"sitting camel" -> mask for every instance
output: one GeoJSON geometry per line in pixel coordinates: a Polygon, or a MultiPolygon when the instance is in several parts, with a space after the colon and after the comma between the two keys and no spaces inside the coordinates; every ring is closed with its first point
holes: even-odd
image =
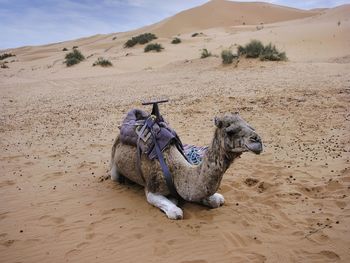
{"type": "MultiPolygon", "coordinates": [[[[176,146],[171,144],[163,151],[164,158],[172,175],[175,188],[179,195],[185,200],[191,202],[197,202],[212,208],[216,208],[224,204],[224,198],[221,194],[216,193],[222,180],[223,175],[236,158],[244,152],[250,151],[259,155],[262,151],[262,143],[260,138],[253,128],[246,123],[239,115],[238,113],[234,113],[215,118],[215,130],[214,137],[205,154],[201,163],[197,165],[190,164],[176,146]]],[[[141,170],[144,178],[142,178],[138,172],[136,147],[122,143],[119,136],[115,139],[112,149],[111,164],[111,180],[118,181],[123,176],[145,187],[145,193],[148,202],[164,211],[169,219],[183,219],[183,212],[177,205],[177,200],[173,198],[168,199],[170,192],[165,181],[160,164],[158,160],[150,160],[143,154],[141,158],[141,170]]]]}

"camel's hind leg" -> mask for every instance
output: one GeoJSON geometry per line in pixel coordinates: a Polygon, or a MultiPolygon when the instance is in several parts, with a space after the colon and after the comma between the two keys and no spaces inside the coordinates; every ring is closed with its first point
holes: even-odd
{"type": "Polygon", "coordinates": [[[125,177],[118,172],[117,167],[115,163],[112,164],[111,173],[111,180],[117,182],[121,183],[125,183],[125,177]]]}
{"type": "Polygon", "coordinates": [[[120,142],[119,136],[118,135],[114,141],[112,148],[111,155],[110,168],[111,166],[111,180],[116,182],[123,183],[125,182],[125,177],[119,173],[116,165],[114,157],[115,157],[116,150],[117,146],[120,142]]]}
{"type": "Polygon", "coordinates": [[[183,217],[183,211],[178,207],[171,201],[164,196],[159,194],[152,193],[145,190],[147,201],[154,206],[157,207],[162,210],[166,214],[169,219],[182,219],[183,217]]]}
{"type": "Polygon", "coordinates": [[[223,195],[219,194],[220,193],[216,193],[200,201],[200,203],[211,208],[215,208],[219,207],[223,205],[225,201],[223,195]]]}

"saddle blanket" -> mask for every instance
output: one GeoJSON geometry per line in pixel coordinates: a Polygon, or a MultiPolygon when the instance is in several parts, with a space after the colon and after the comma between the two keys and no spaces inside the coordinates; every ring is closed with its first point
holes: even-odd
{"type": "Polygon", "coordinates": [[[185,144],[183,146],[185,155],[187,159],[188,162],[194,165],[197,165],[201,163],[206,152],[208,148],[207,146],[203,147],[193,145],[185,144]]]}

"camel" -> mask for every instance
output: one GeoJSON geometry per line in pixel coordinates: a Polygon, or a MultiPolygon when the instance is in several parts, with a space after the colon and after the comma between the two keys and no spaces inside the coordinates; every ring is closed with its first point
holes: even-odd
{"type": "MultiPolygon", "coordinates": [[[[213,139],[206,152],[201,163],[197,165],[191,165],[180,152],[176,146],[171,144],[163,151],[163,155],[166,162],[172,175],[174,185],[180,197],[186,201],[199,203],[212,208],[216,208],[224,204],[224,197],[217,192],[224,174],[236,158],[240,157],[243,152],[252,152],[259,155],[262,151],[262,142],[260,137],[250,125],[240,117],[239,113],[228,113],[215,119],[215,130],[213,139]]],[[[118,182],[122,176],[140,185],[144,186],[147,202],[163,211],[169,219],[183,219],[183,211],[177,205],[177,200],[169,196],[170,192],[167,186],[158,160],[151,161],[143,154],[141,158],[141,169],[144,179],[139,175],[137,165],[137,155],[135,146],[128,145],[121,142],[118,135],[113,144],[111,158],[111,179],[118,182]]]]}

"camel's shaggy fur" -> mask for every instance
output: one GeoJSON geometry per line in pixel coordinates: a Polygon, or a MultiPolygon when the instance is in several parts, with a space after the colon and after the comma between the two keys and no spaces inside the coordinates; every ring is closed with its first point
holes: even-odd
{"type": "MultiPolygon", "coordinates": [[[[243,152],[250,151],[259,154],[262,150],[262,145],[261,140],[253,128],[252,128],[236,113],[232,114],[227,114],[220,118],[215,118],[215,122],[216,128],[212,142],[207,151],[201,164],[197,165],[191,165],[178,150],[175,145],[170,145],[163,153],[167,164],[173,177],[174,184],[178,193],[184,200],[192,202],[198,202],[213,208],[221,206],[224,202],[224,198],[221,194],[215,193],[218,189],[223,175],[235,159],[240,156],[243,152]]],[[[143,154],[141,161],[141,168],[144,179],[139,175],[136,165],[137,154],[136,147],[121,143],[118,136],[115,141],[112,148],[111,165],[111,177],[113,181],[118,181],[121,175],[145,187],[146,196],[148,202],[164,211],[169,219],[181,219],[183,216],[182,210],[173,202],[167,198],[170,193],[167,187],[159,162],[157,160],[151,161],[143,154]]]]}

